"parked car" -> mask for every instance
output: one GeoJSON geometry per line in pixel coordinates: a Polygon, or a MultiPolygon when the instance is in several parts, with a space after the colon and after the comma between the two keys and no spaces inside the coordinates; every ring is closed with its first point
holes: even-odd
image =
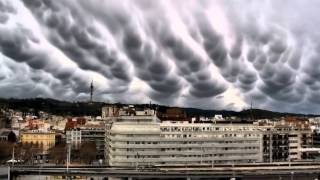
{"type": "Polygon", "coordinates": [[[23,160],[11,159],[6,162],[9,164],[19,164],[25,162],[23,160]]]}

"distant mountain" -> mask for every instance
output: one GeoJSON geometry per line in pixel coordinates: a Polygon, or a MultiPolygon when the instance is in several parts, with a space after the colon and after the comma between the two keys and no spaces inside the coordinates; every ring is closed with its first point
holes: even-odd
{"type": "Polygon", "coordinates": [[[291,116],[298,117],[316,117],[320,115],[308,114],[300,114],[290,113],[282,112],[284,113],[279,112],[275,112],[266,110],[258,109],[248,109],[240,111],[241,112],[222,110],[205,110],[193,108],[184,108],[187,113],[188,116],[203,116],[208,117],[213,116],[217,114],[219,114],[225,117],[229,117],[233,116],[237,117],[241,119],[262,119],[267,118],[269,119],[283,117],[291,116]]]}
{"type": "MultiPolygon", "coordinates": [[[[19,99],[14,99],[12,98],[8,99],[0,98],[0,107],[12,109],[19,110],[23,112],[28,112],[32,111],[36,114],[40,111],[44,111],[53,114],[67,116],[85,116],[83,115],[100,116],[101,114],[101,108],[108,104],[101,102],[95,102],[91,103],[87,102],[75,102],[61,101],[53,99],[45,98],[19,99]]],[[[225,117],[229,117],[233,116],[238,117],[244,119],[251,119],[272,118],[283,117],[287,116],[306,117],[314,117],[319,115],[305,114],[283,113],[278,112],[274,112],[266,110],[256,109],[249,109],[238,112],[234,111],[222,110],[206,110],[194,108],[182,108],[186,113],[188,117],[196,117],[198,116],[211,117],[215,115],[220,114],[225,117]]],[[[159,111],[164,112],[171,107],[161,105],[151,104],[151,108],[156,109],[156,107],[159,111]]],[[[135,104],[136,106],[141,107],[150,107],[150,104],[135,104]]],[[[121,107],[127,104],[123,104],[117,103],[116,105],[121,107]]]]}
{"type": "Polygon", "coordinates": [[[99,116],[101,115],[101,107],[106,103],[96,102],[92,103],[84,102],[75,102],[61,101],[53,99],[43,98],[21,99],[5,99],[1,98],[0,101],[0,106],[5,107],[11,109],[19,110],[23,112],[33,112],[36,114],[40,111],[44,111],[52,114],[61,115],[68,116],[66,115],[75,116],[82,116],[86,115],[99,116]]]}

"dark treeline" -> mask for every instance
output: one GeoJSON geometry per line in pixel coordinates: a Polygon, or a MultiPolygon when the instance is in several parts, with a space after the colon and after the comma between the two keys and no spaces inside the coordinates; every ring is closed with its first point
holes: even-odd
{"type": "Polygon", "coordinates": [[[36,116],[40,110],[41,111],[47,112],[51,114],[67,116],[81,116],[88,115],[97,116],[101,115],[101,107],[106,104],[98,102],[91,103],[83,102],[74,102],[60,101],[52,99],[35,98],[29,99],[16,99],[10,98],[12,99],[0,99],[0,106],[10,109],[19,110],[23,112],[33,112],[36,116]]]}
{"type": "MultiPolygon", "coordinates": [[[[86,115],[95,116],[101,116],[101,108],[106,105],[108,105],[107,103],[99,102],[75,102],[61,101],[53,99],[44,98],[16,99],[12,98],[8,99],[0,98],[0,107],[10,109],[19,110],[23,112],[34,112],[35,116],[40,110],[52,114],[66,116],[82,116],[86,115]]],[[[188,117],[196,117],[198,116],[211,117],[217,114],[221,114],[225,117],[229,117],[234,116],[241,118],[250,118],[254,119],[267,118],[274,118],[287,116],[306,117],[314,117],[318,115],[306,114],[281,113],[258,109],[249,109],[238,112],[234,111],[220,110],[206,110],[194,108],[182,108],[186,113],[188,117]]],[[[157,110],[161,112],[165,112],[165,110],[171,107],[153,104],[134,104],[135,106],[143,108],[144,107],[150,107],[157,110]]],[[[127,104],[115,103],[119,108],[127,104]]]]}

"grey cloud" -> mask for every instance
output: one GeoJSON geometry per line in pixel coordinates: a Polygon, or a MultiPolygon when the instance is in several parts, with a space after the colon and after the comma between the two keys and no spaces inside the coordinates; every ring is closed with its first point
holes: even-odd
{"type": "Polygon", "coordinates": [[[150,82],[150,86],[155,90],[161,93],[172,94],[180,90],[181,89],[180,84],[178,79],[170,78],[172,79],[169,79],[163,82],[150,82]]]}
{"type": "Polygon", "coordinates": [[[238,59],[241,55],[242,51],[241,47],[242,49],[242,37],[238,37],[235,44],[234,45],[231,50],[230,54],[231,58],[236,59],[238,59]]]}
{"type": "Polygon", "coordinates": [[[190,92],[193,96],[201,98],[210,97],[218,95],[225,91],[227,87],[223,86],[224,85],[217,83],[219,82],[207,81],[202,81],[200,82],[199,82],[192,84],[192,88],[191,88],[190,92]]]}
{"type": "Polygon", "coordinates": [[[313,103],[318,104],[320,104],[320,98],[319,91],[316,91],[308,95],[308,100],[313,103]]]}
{"type": "Polygon", "coordinates": [[[246,71],[246,72],[242,74],[239,76],[239,80],[242,84],[251,85],[257,81],[257,75],[255,73],[248,71],[246,71]]]}
{"type": "Polygon", "coordinates": [[[279,60],[281,55],[272,53],[269,55],[269,62],[273,63],[277,63],[279,60]]]}
{"type": "Polygon", "coordinates": [[[127,29],[125,33],[124,43],[123,41],[123,43],[126,49],[132,49],[139,50],[142,44],[141,39],[138,34],[135,34],[133,30],[127,29]]]}
{"type": "MultiPolygon", "coordinates": [[[[57,2],[51,2],[43,1],[42,6],[52,15],[47,18],[43,18],[45,17],[44,11],[37,9],[33,10],[38,11],[37,18],[45,24],[47,24],[54,30],[56,30],[57,34],[52,34],[49,36],[50,40],[83,69],[88,70],[92,70],[98,72],[103,75],[111,79],[116,78],[120,80],[126,81],[130,81],[132,79],[128,73],[127,69],[122,68],[118,65],[119,66],[110,68],[109,64],[103,64],[111,59],[116,60],[120,64],[120,60],[113,56],[107,53],[101,53],[101,51],[109,52],[108,47],[105,47],[95,39],[100,38],[100,34],[93,30],[92,28],[83,16],[80,16],[80,10],[76,8],[72,8],[68,9],[62,5],[57,2]],[[93,49],[100,49],[100,53],[99,51],[97,55],[95,51],[89,51],[93,49]],[[71,19],[76,22],[71,24],[70,20],[71,19]],[[66,15],[60,13],[62,12],[66,13],[66,15]]],[[[29,4],[25,1],[29,8],[35,8],[29,4]]]]}
{"type": "Polygon", "coordinates": [[[270,45],[270,51],[271,51],[277,54],[281,54],[282,53],[286,50],[287,46],[285,42],[283,41],[285,40],[283,40],[277,39],[279,40],[274,40],[270,45]]]}
{"type": "MultiPolygon", "coordinates": [[[[41,96],[83,99],[88,98],[88,87],[92,78],[92,73],[100,75],[108,84],[101,85],[96,91],[97,98],[119,101],[139,101],[139,99],[150,99],[174,106],[179,102],[183,105],[215,108],[235,108],[237,104],[230,102],[224,93],[228,88],[238,93],[244,102],[249,104],[251,98],[258,102],[256,106],[269,109],[281,108],[290,111],[315,111],[317,94],[320,87],[319,48],[317,29],[319,3],[312,0],[308,3],[302,4],[296,0],[279,2],[275,1],[249,2],[233,1],[221,2],[219,6],[210,1],[186,3],[182,1],[172,2],[129,1],[70,0],[66,1],[32,0],[14,1],[0,0],[0,52],[14,61],[1,64],[0,81],[1,89],[5,83],[9,84],[7,90],[18,87],[31,89],[30,96],[41,96]],[[16,22],[19,13],[32,13],[32,21],[40,27],[39,31],[32,31],[39,27],[28,27],[30,20],[16,22]],[[150,88],[140,90],[131,91],[132,81],[138,78],[150,88]],[[217,28],[217,21],[211,19],[211,7],[218,8],[222,13],[217,20],[226,21],[217,28]],[[26,79],[17,74],[10,78],[4,72],[16,70],[26,73],[26,79]],[[74,65],[66,68],[55,52],[59,53],[74,65]],[[14,87],[14,82],[25,81],[14,87]],[[40,85],[34,86],[38,80],[40,85]],[[209,101],[203,102],[204,97],[209,101]],[[311,110],[306,109],[307,104],[311,110]]],[[[23,96],[23,91],[12,91],[13,96],[23,96]]]]}
{"type": "Polygon", "coordinates": [[[257,58],[254,62],[253,64],[254,66],[257,70],[261,70],[263,68],[267,61],[267,56],[266,58],[265,54],[262,54],[258,57],[257,58]]]}
{"type": "Polygon", "coordinates": [[[0,34],[2,34],[0,38],[0,48],[2,53],[11,58],[17,61],[22,62],[26,62],[32,67],[36,69],[40,69],[45,67],[47,63],[45,60],[47,56],[48,55],[40,51],[34,50],[30,50],[30,48],[31,44],[27,41],[33,38],[32,36],[25,36],[32,33],[31,32],[25,33],[27,31],[24,29],[18,29],[10,34],[8,32],[2,31],[0,29],[0,34]]]}
{"type": "Polygon", "coordinates": [[[291,56],[289,58],[288,64],[289,64],[291,68],[296,69],[296,70],[299,69],[300,65],[301,51],[299,49],[295,49],[295,50],[292,54],[291,52],[291,56]]]}
{"type": "Polygon", "coordinates": [[[250,49],[247,55],[247,59],[251,62],[252,62],[256,59],[257,53],[257,51],[253,48],[251,49],[250,49]]]}
{"type": "Polygon", "coordinates": [[[0,12],[5,14],[7,13],[12,14],[16,14],[16,10],[15,9],[9,2],[10,1],[1,1],[0,4],[0,12]]]}
{"type": "Polygon", "coordinates": [[[150,63],[149,68],[148,68],[150,72],[152,72],[154,74],[159,74],[163,76],[161,77],[165,77],[169,72],[169,68],[168,65],[165,64],[161,61],[160,60],[150,63]]]}
{"type": "Polygon", "coordinates": [[[9,18],[7,14],[0,13],[0,24],[3,24],[7,22],[9,18]]]}

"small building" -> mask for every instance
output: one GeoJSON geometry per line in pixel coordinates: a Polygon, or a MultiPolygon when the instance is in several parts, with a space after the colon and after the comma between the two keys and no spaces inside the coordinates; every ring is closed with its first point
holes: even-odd
{"type": "Polygon", "coordinates": [[[28,131],[24,131],[20,132],[20,140],[22,144],[28,144],[26,143],[39,145],[39,149],[40,147],[45,154],[50,148],[55,146],[55,132],[48,131],[30,130],[28,131]]]}
{"type": "Polygon", "coordinates": [[[5,131],[1,131],[0,134],[0,141],[16,142],[17,140],[16,134],[12,131],[8,130],[3,130],[5,131]]]}

